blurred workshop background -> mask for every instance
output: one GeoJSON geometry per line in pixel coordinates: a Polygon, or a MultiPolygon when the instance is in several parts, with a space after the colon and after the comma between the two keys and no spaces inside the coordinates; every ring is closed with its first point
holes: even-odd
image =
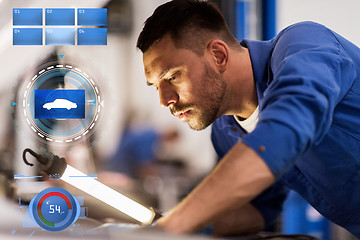
{"type": "MultiPolygon", "coordinates": [[[[216,164],[217,158],[210,141],[210,128],[200,132],[192,130],[169,114],[168,110],[160,107],[157,92],[146,85],[141,52],[136,49],[136,40],[147,17],[151,15],[155,8],[166,1],[161,0],[0,0],[0,173],[0,199],[10,205],[18,206],[27,204],[35,194],[50,186],[68,187],[55,181],[14,180],[14,175],[34,176],[39,175],[38,169],[25,165],[22,159],[22,151],[28,147],[39,151],[43,149],[65,157],[69,164],[87,174],[96,174],[98,180],[147,206],[151,206],[165,212],[178,203],[216,164]],[[40,141],[22,117],[20,89],[28,77],[34,75],[40,65],[48,61],[52,61],[61,64],[73,63],[84,68],[100,86],[104,100],[102,114],[97,129],[87,139],[69,144],[63,143],[40,141]],[[107,26],[107,45],[99,46],[50,45],[34,46],[14,46],[12,33],[13,25],[13,8],[48,8],[107,8],[108,19],[107,26]]],[[[219,6],[235,36],[240,40],[244,38],[263,40],[270,39],[283,28],[293,23],[309,20],[323,24],[360,46],[359,16],[360,1],[356,0],[340,1],[332,0],[212,0],[219,6]]],[[[278,230],[287,233],[300,233],[312,235],[324,239],[348,240],[356,239],[344,230],[330,223],[295,193],[291,193],[284,207],[284,212],[278,222],[278,230]]],[[[87,217],[95,219],[100,222],[133,222],[129,218],[103,205],[96,200],[79,192],[84,197],[87,208],[87,217]]],[[[5,221],[5,215],[0,215],[0,222],[5,221]]],[[[10,230],[0,226],[0,232],[10,230]]]]}

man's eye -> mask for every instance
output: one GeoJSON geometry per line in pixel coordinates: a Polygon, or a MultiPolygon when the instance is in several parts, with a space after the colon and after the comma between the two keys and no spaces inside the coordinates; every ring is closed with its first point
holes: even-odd
{"type": "Polygon", "coordinates": [[[177,80],[181,79],[181,72],[179,71],[177,71],[171,75],[167,80],[168,82],[179,81],[177,80]]]}

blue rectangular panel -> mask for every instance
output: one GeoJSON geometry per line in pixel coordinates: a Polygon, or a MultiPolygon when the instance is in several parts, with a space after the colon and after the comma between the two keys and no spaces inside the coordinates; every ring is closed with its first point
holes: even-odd
{"type": "Polygon", "coordinates": [[[45,45],[75,45],[75,28],[46,28],[45,31],[45,45]]]}
{"type": "Polygon", "coordinates": [[[38,119],[85,119],[85,90],[35,90],[35,118],[38,119]]]}
{"type": "Polygon", "coordinates": [[[81,26],[106,26],[107,24],[107,9],[105,8],[82,8],[77,10],[78,14],[78,25],[81,26]]]}
{"type": "Polygon", "coordinates": [[[54,8],[50,9],[45,9],[45,25],[70,25],[75,25],[75,9],[65,9],[57,8],[54,8]]]}
{"type": "Polygon", "coordinates": [[[107,45],[107,28],[78,28],[77,44],[80,45],[107,45]]]}
{"type": "Polygon", "coordinates": [[[42,9],[34,8],[14,8],[13,11],[13,25],[37,25],[41,26],[42,24],[42,9]]]}
{"type": "Polygon", "coordinates": [[[42,45],[42,28],[14,28],[13,31],[13,45],[42,45]]]}

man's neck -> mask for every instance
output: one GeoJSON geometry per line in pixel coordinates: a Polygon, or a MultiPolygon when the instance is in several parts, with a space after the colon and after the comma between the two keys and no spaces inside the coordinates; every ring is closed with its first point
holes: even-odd
{"type": "Polygon", "coordinates": [[[226,94],[225,98],[226,110],[224,115],[235,115],[245,119],[249,117],[255,110],[258,105],[258,101],[256,89],[253,74],[252,66],[250,57],[248,49],[246,47],[240,51],[233,51],[230,64],[229,69],[224,76],[226,80],[228,85],[226,94]]]}

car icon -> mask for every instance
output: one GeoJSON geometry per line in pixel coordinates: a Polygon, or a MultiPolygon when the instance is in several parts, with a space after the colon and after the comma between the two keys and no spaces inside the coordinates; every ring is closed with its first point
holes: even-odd
{"type": "Polygon", "coordinates": [[[67,108],[65,109],[69,110],[73,108],[77,108],[77,104],[70,101],[66,99],[57,99],[52,102],[45,103],[43,106],[43,108],[50,110],[54,108],[67,108]]]}

